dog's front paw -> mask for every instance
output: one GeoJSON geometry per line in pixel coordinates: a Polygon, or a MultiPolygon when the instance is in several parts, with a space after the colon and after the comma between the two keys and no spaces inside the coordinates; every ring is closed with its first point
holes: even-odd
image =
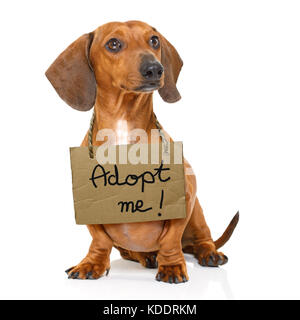
{"type": "Polygon", "coordinates": [[[156,280],[171,283],[176,283],[174,284],[185,282],[187,282],[189,278],[187,274],[186,267],[184,264],[178,264],[180,265],[159,266],[158,272],[156,276],[156,280]]]}
{"type": "Polygon", "coordinates": [[[76,266],[70,268],[65,271],[68,275],[69,280],[70,279],[88,279],[92,280],[100,278],[106,271],[106,276],[108,275],[110,267],[106,264],[98,263],[81,263],[76,266]]]}

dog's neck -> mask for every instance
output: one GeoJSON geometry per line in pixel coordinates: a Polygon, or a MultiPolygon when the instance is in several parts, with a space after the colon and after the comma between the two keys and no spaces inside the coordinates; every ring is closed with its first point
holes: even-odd
{"type": "Polygon", "coordinates": [[[127,92],[124,90],[113,90],[98,90],[95,105],[95,111],[94,134],[95,134],[102,129],[112,129],[116,134],[117,144],[129,143],[128,136],[129,131],[136,129],[143,129],[150,136],[150,130],[156,128],[155,121],[155,117],[153,111],[153,93],[137,93],[127,92]]]}

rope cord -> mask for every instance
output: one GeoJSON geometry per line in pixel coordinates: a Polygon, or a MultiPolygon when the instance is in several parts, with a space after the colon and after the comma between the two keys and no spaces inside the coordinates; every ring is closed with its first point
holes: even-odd
{"type": "MultiPolygon", "coordinates": [[[[92,142],[93,131],[93,127],[95,119],[95,110],[93,110],[92,119],[91,117],[90,124],[88,134],[88,144],[89,156],[92,160],[94,157],[94,152],[92,142]]],[[[156,126],[159,131],[159,134],[162,140],[162,141],[164,148],[164,153],[169,153],[169,147],[168,142],[163,131],[163,129],[158,120],[155,114],[154,113],[155,118],[155,122],[156,126]]]]}

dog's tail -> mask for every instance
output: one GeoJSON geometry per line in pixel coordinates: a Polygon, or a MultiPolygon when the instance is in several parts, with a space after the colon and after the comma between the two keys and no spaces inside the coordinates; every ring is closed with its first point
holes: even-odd
{"type": "Polygon", "coordinates": [[[222,235],[218,240],[214,241],[214,243],[216,247],[216,249],[218,249],[224,245],[230,238],[238,223],[239,219],[239,211],[238,211],[233,218],[229,224],[225,231],[222,235]]]}

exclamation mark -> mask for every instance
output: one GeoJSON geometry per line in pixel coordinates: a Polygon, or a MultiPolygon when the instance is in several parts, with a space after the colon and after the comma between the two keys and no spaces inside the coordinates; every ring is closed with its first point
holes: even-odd
{"type": "MultiPolygon", "coordinates": [[[[161,193],[160,208],[161,209],[162,209],[164,197],[164,190],[162,190],[161,193]]],[[[159,213],[158,212],[158,216],[161,216],[163,214],[159,213]]]]}

